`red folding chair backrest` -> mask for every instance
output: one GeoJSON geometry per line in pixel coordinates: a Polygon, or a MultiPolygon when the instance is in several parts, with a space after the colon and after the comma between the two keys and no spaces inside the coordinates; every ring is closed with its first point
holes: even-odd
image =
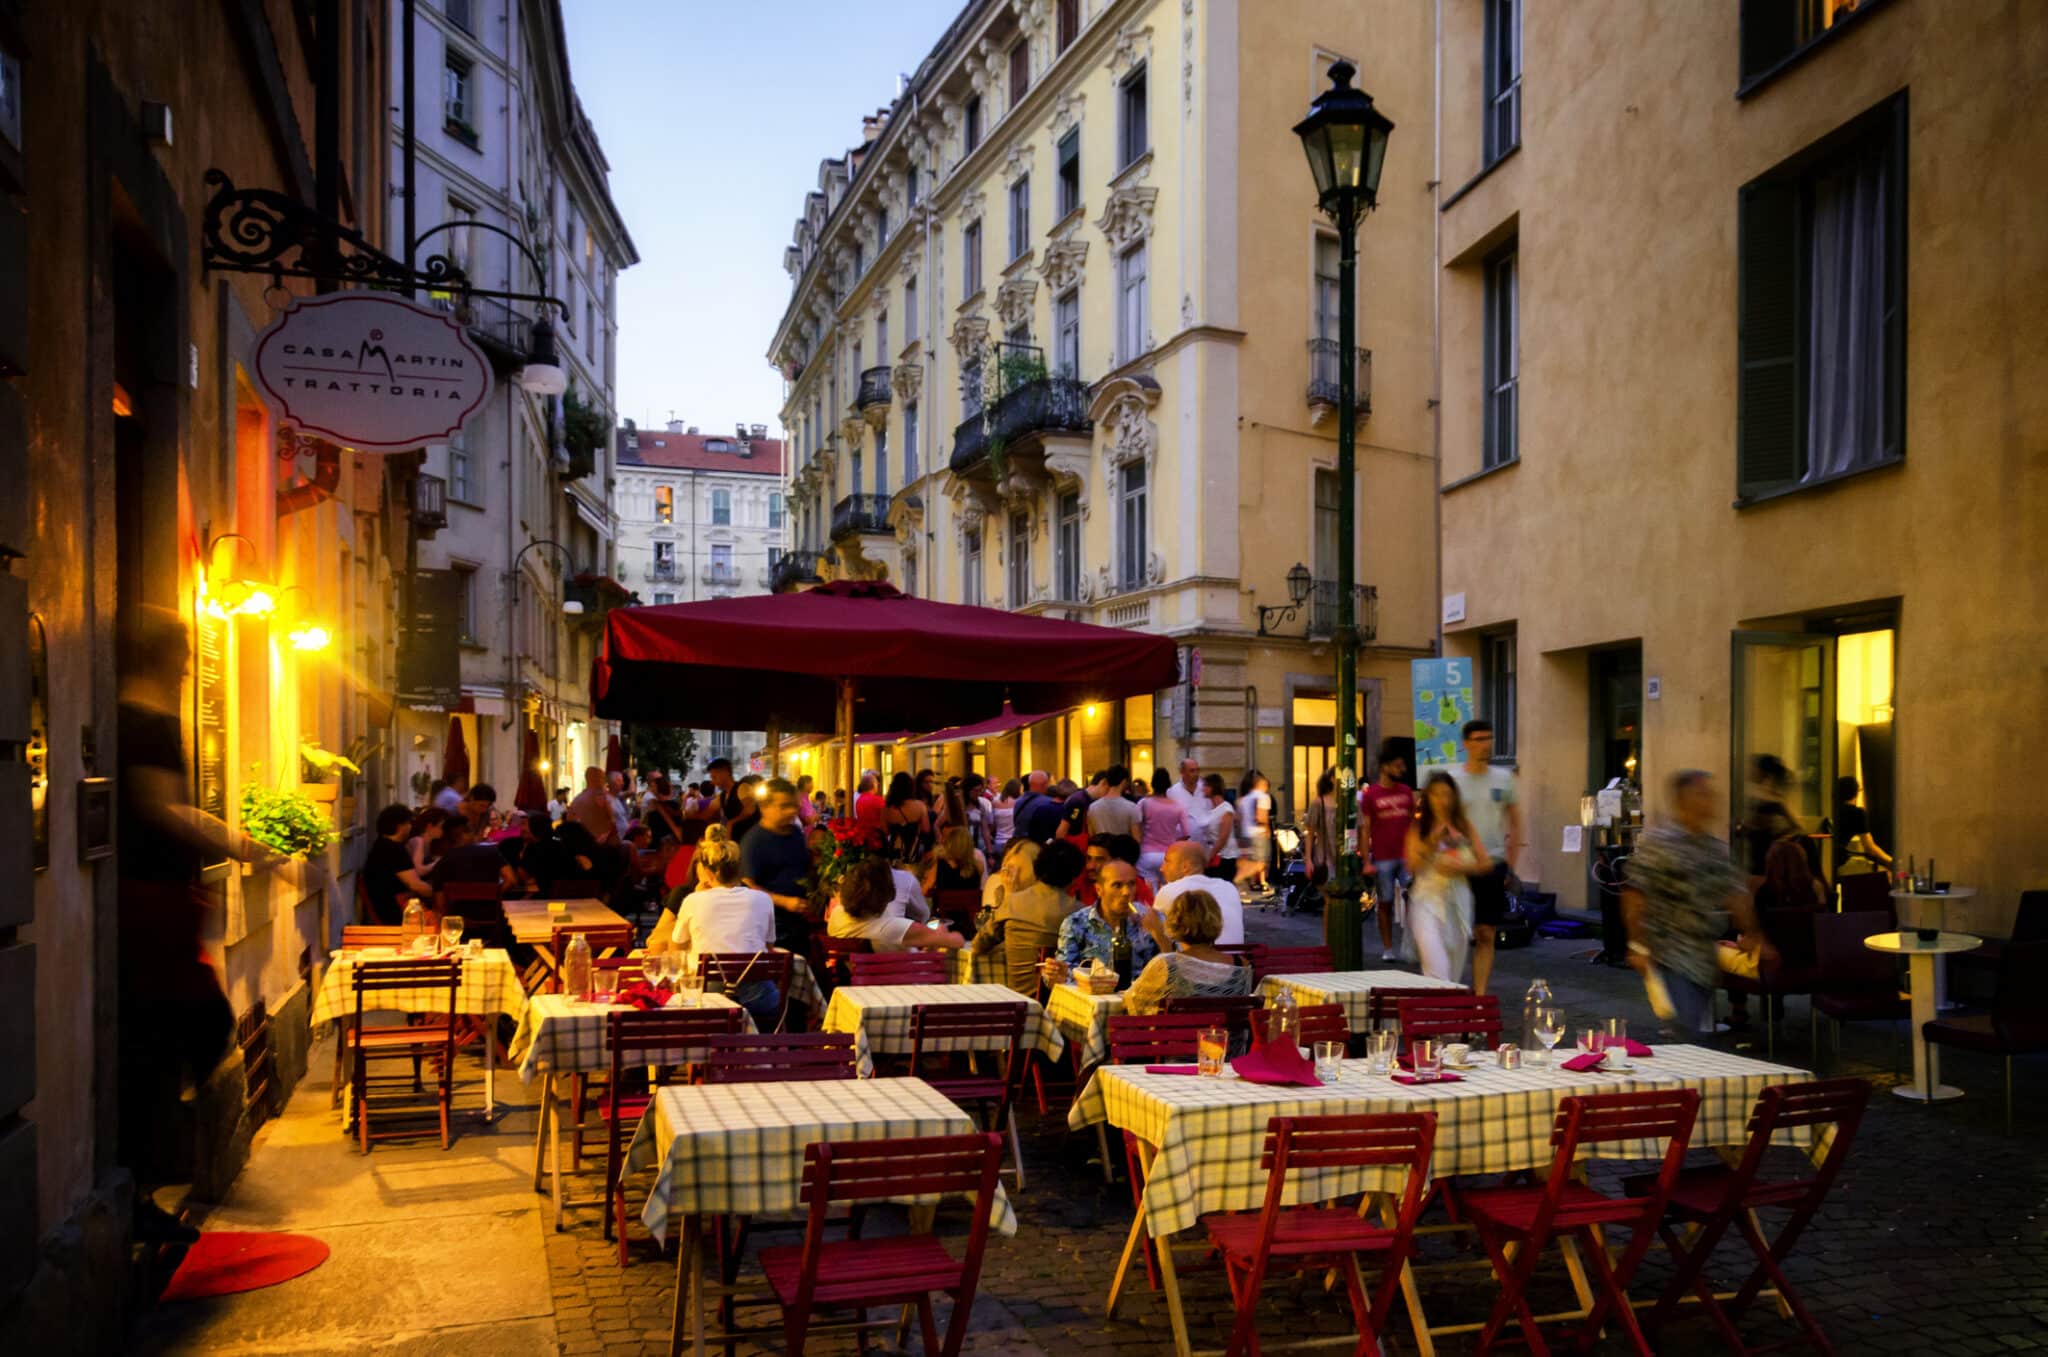
{"type": "Polygon", "coordinates": [[[1462,1038],[1488,1046],[1498,1043],[1502,1030],[1499,996],[1443,992],[1437,995],[1401,999],[1399,1006],[1399,1019],[1403,1043],[1425,1038],[1462,1038]]]}
{"type": "Polygon", "coordinates": [[[854,986],[890,985],[942,984],[950,982],[950,958],[942,952],[913,951],[894,953],[854,953],[847,958],[851,973],[850,984],[854,986]]]}
{"type": "Polygon", "coordinates": [[[395,925],[343,925],[341,945],[344,949],[372,947],[402,947],[406,939],[404,927],[395,925]]]}
{"type": "MultiPolygon", "coordinates": [[[[1399,1209],[1397,1233],[1407,1236],[1421,1208],[1428,1183],[1437,1120],[1434,1113],[1401,1113],[1270,1118],[1260,1166],[1270,1175],[1262,1210],[1262,1239],[1269,1248],[1286,1193],[1286,1175],[1290,1172],[1324,1173],[1345,1168],[1406,1168],[1399,1209]]],[[[1399,1257],[1385,1260],[1388,1267],[1399,1267],[1399,1257]]]]}
{"type": "Polygon", "coordinates": [[[842,938],[820,931],[813,934],[813,966],[821,983],[834,984],[845,984],[849,977],[847,959],[852,955],[872,952],[869,940],[861,937],[842,938]]]}
{"type": "Polygon", "coordinates": [[[1558,1206],[1581,1150],[1595,1145],[1626,1146],[1613,1157],[1650,1158],[1660,1154],[1652,1145],[1662,1140],[1661,1165],[1651,1199],[1661,1209],[1676,1179],[1699,1110],[1700,1092],[1692,1088],[1644,1092],[1583,1095],[1561,1099],[1553,1125],[1552,1144],[1556,1153],[1536,1220],[1538,1230],[1546,1230],[1556,1217],[1558,1206]]]}
{"type": "Polygon", "coordinates": [[[1824,1194],[1833,1181],[1858,1130],[1871,1095],[1871,1086],[1862,1079],[1847,1078],[1768,1086],[1760,1094],[1748,1125],[1749,1141],[1731,1179],[1731,1194],[1744,1195],[1755,1181],[1774,1138],[1785,1130],[1831,1126],[1835,1129],[1820,1162],[1812,1174],[1773,1183],[1772,1204],[1786,1204],[1799,1197],[1824,1194]]]}
{"type": "MultiPolygon", "coordinates": [[[[1342,1004],[1301,1005],[1296,1009],[1298,1044],[1312,1049],[1319,1042],[1349,1043],[1350,1037],[1345,1009],[1342,1004]]],[[[1267,1021],[1251,1023],[1254,1045],[1263,1045],[1269,1036],[1268,1030],[1274,1011],[1269,1008],[1264,1015],[1267,1021]]]]}
{"type": "Polygon", "coordinates": [[[968,1049],[1000,1054],[1004,1062],[1001,1078],[1004,1088],[1000,1113],[988,1124],[1002,1126],[1025,1067],[1019,1053],[1027,1015],[1027,1006],[1021,1002],[915,1004],[911,1009],[911,1074],[919,1074],[927,1051],[950,1054],[968,1049]]]}
{"type": "Polygon", "coordinates": [[[744,1032],[745,1012],[737,1007],[714,1005],[694,1009],[620,1010],[607,1015],[607,1031],[614,1088],[624,1071],[643,1066],[667,1067],[677,1063],[674,1052],[703,1052],[712,1038],[744,1032]]]}
{"type": "MultiPolygon", "coordinates": [[[[446,1017],[452,1024],[462,964],[458,957],[358,961],[352,964],[350,974],[356,1026],[359,1031],[365,1010],[364,995],[373,993],[402,990],[413,991],[429,996],[437,989],[446,990],[446,1017]]],[[[408,1011],[425,1013],[433,1010],[415,1003],[408,1011]]]]}
{"type": "Polygon", "coordinates": [[[1154,1015],[1111,1015],[1107,1021],[1107,1038],[1112,1061],[1119,1064],[1190,1060],[1197,1058],[1200,1032],[1214,1025],[1214,1017],[1205,1013],[1163,1013],[1154,1015]]]}
{"type": "Polygon", "coordinates": [[[1367,998],[1367,1021],[1376,1024],[1398,1023],[1400,1019],[1400,1003],[1411,998],[1441,998],[1470,993],[1463,987],[1452,989],[1425,987],[1388,987],[1369,990],[1367,998]]]}
{"type": "Polygon", "coordinates": [[[1249,953],[1253,968],[1255,982],[1260,982],[1270,975],[1329,973],[1335,969],[1329,949],[1321,946],[1295,947],[1272,947],[1254,944],[1249,953]]]}
{"type": "Polygon", "coordinates": [[[643,957],[618,956],[594,958],[593,965],[595,971],[611,973],[617,988],[622,989],[643,981],[645,977],[643,957]]]}
{"type": "Polygon", "coordinates": [[[981,892],[971,888],[951,888],[934,891],[929,900],[934,916],[944,918],[965,936],[972,934],[975,918],[981,907],[981,892]]]}
{"type": "Polygon", "coordinates": [[[1215,1024],[1223,1026],[1233,1037],[1233,1049],[1242,1049],[1245,1043],[1237,1038],[1248,1038],[1252,1025],[1251,1016],[1265,1007],[1263,999],[1253,996],[1220,996],[1212,997],[1183,996],[1165,999],[1162,1010],[1169,1014],[1193,1013],[1210,1015],[1215,1024]]]}
{"type": "Polygon", "coordinates": [[[705,1060],[701,1068],[703,1083],[712,1084],[755,1082],[818,1081],[856,1078],[857,1072],[852,1033],[804,1033],[742,1034],[712,1037],[707,1044],[705,1060]]]}
{"type": "Polygon", "coordinates": [[[577,934],[583,935],[594,959],[612,952],[622,953],[630,950],[634,942],[633,928],[629,925],[589,924],[554,924],[551,930],[551,953],[558,976],[564,964],[569,940],[577,934]]]}

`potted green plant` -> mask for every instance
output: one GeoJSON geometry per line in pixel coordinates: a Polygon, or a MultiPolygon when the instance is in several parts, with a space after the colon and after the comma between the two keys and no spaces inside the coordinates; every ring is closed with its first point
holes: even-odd
{"type": "Polygon", "coordinates": [[[304,858],[324,851],[335,839],[330,814],[321,804],[295,790],[269,787],[253,778],[243,785],[240,801],[242,830],[253,840],[286,856],[304,858]]]}

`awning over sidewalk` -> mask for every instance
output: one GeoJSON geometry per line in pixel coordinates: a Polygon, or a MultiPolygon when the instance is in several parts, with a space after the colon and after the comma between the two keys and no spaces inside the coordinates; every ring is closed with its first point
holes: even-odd
{"type": "Polygon", "coordinates": [[[1018,714],[1006,708],[1002,715],[981,722],[936,730],[909,740],[909,748],[924,748],[950,743],[985,739],[1004,735],[1062,714],[1058,712],[1034,714],[1018,714]]]}

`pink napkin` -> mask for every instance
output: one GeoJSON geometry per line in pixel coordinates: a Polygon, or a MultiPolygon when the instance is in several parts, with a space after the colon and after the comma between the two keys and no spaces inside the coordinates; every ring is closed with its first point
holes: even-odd
{"type": "Polygon", "coordinates": [[[1406,1085],[1415,1085],[1421,1083],[1436,1083],[1463,1082],[1462,1076],[1447,1071],[1440,1073],[1435,1080],[1425,1080],[1416,1075],[1410,1073],[1394,1072],[1391,1077],[1394,1081],[1406,1085]]]}
{"type": "Polygon", "coordinates": [[[1650,1047],[1629,1037],[1626,1041],[1626,1052],[1632,1058],[1643,1058],[1652,1057],[1654,1053],[1650,1047]]]}
{"type": "Polygon", "coordinates": [[[1232,1062],[1232,1068],[1243,1080],[1256,1083],[1308,1087],[1321,1087],[1323,1083],[1315,1076],[1313,1063],[1302,1055],[1299,1047],[1289,1040],[1265,1043],[1232,1062]]]}
{"type": "Polygon", "coordinates": [[[1195,1075],[1200,1073],[1199,1065],[1149,1065],[1143,1068],[1146,1074],[1188,1075],[1195,1075]]]}
{"type": "Polygon", "coordinates": [[[1605,1060],[1605,1051],[1586,1051],[1562,1062],[1561,1068],[1576,1071],[1586,1071],[1599,1068],[1605,1060]]]}

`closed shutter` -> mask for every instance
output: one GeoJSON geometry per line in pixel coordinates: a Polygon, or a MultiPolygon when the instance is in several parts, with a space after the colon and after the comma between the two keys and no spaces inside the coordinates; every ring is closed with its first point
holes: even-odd
{"type": "Polygon", "coordinates": [[[1741,60],[1740,81],[1746,81],[1774,66],[1799,46],[1800,38],[1799,5],[1782,0],[1742,0],[1740,20],[1741,36],[1741,60]]]}
{"type": "Polygon", "coordinates": [[[1884,319],[1884,402],[1881,437],[1885,459],[1903,458],[1906,381],[1906,252],[1908,184],[1908,98],[1902,93],[1882,115],[1887,119],[1888,143],[1884,150],[1889,159],[1886,180],[1886,251],[1884,319]]]}
{"type": "Polygon", "coordinates": [[[1801,269],[1799,258],[1799,187],[1793,181],[1758,181],[1741,190],[1739,233],[1739,288],[1738,495],[1745,498],[1795,483],[1800,473],[1801,405],[1799,342],[1801,269]]]}

